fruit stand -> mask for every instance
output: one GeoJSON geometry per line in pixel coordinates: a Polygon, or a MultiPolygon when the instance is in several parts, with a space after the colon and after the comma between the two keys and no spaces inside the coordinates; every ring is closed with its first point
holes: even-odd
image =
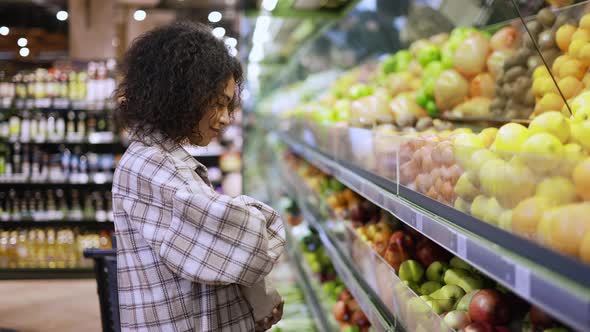
{"type": "MultiPolygon", "coordinates": [[[[466,23],[449,14],[449,8],[461,2],[468,10],[470,1],[427,3],[411,2],[408,10],[392,14],[395,28],[386,33],[399,36],[398,48],[362,53],[365,40],[352,42],[357,65],[325,62],[325,72],[304,65],[319,55],[313,53],[315,42],[294,57],[305,69],[294,74],[286,70],[275,83],[284,87],[268,95],[254,107],[259,114],[260,132],[267,133],[271,146],[262,147],[273,157],[267,159],[282,193],[294,199],[306,226],[316,233],[337,274],[368,321],[374,330],[439,331],[590,331],[590,165],[590,72],[590,3],[551,1],[525,4],[499,0],[512,11],[512,17],[500,17],[493,5],[486,8],[488,21],[467,22],[468,27],[462,26],[421,31],[411,24],[420,11],[441,12],[449,21],[466,23]]],[[[334,316],[341,328],[367,328],[354,320],[347,295],[339,296],[332,313],[323,310],[325,316],[334,316]]],[[[341,22],[360,18],[367,10],[353,9],[341,22]]],[[[325,34],[332,37],[347,26],[338,22],[325,34]]]]}

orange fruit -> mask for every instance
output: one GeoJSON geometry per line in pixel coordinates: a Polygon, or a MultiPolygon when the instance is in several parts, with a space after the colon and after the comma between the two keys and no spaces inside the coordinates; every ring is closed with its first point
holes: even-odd
{"type": "Polygon", "coordinates": [[[590,201],[590,158],[587,158],[579,163],[574,169],[572,177],[573,177],[573,181],[576,188],[576,193],[580,196],[586,201],[590,201]]]}
{"type": "Polygon", "coordinates": [[[582,242],[580,246],[579,256],[583,262],[588,263],[590,263],[590,232],[587,232],[584,236],[582,240],[582,242]]]}
{"type": "Polygon", "coordinates": [[[590,203],[584,202],[585,203],[568,204],[551,211],[544,216],[550,218],[548,227],[549,231],[548,238],[548,244],[556,250],[562,253],[573,256],[578,256],[579,254],[584,237],[590,230],[590,203]]]}
{"type": "Polygon", "coordinates": [[[545,211],[549,209],[552,205],[551,201],[548,198],[539,196],[533,196],[522,201],[512,210],[512,231],[520,235],[527,237],[533,236],[537,231],[537,227],[541,220],[545,211]]]}

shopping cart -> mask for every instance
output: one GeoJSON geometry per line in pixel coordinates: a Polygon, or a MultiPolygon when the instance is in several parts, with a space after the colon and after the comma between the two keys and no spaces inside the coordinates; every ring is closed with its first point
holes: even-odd
{"type": "Polygon", "coordinates": [[[113,236],[113,245],[114,249],[104,250],[106,249],[86,249],[83,253],[85,258],[92,258],[94,261],[94,268],[97,285],[101,315],[102,332],[120,332],[119,304],[117,286],[117,274],[116,251],[115,241],[113,236]]]}

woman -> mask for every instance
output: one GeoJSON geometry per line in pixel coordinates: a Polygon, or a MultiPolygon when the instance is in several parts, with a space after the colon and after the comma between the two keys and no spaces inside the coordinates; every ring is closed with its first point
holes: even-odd
{"type": "Polygon", "coordinates": [[[238,61],[229,55],[224,43],[213,36],[205,25],[184,23],[158,28],[139,37],[127,52],[123,65],[123,80],[117,90],[119,104],[116,115],[120,124],[131,132],[132,142],[119,163],[113,179],[113,205],[117,238],[118,285],[122,330],[127,331],[248,331],[268,329],[282,317],[282,301],[275,301],[263,319],[254,322],[252,307],[243,294],[243,287],[260,286],[282,252],[284,245],[284,233],[281,219],[276,212],[264,204],[246,196],[234,198],[217,194],[212,188],[207,176],[207,169],[182,148],[183,142],[205,147],[230,122],[231,114],[239,98],[238,93],[242,80],[242,70],[238,61]]]}

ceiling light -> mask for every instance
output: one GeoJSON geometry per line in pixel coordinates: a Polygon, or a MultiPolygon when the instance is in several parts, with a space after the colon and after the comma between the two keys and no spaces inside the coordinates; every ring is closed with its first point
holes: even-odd
{"type": "Polygon", "coordinates": [[[134,20],[138,21],[142,21],[146,19],[147,13],[143,10],[136,10],[133,15],[134,20]]]}
{"type": "Polygon", "coordinates": [[[17,42],[18,46],[23,47],[27,46],[28,42],[28,40],[26,38],[22,37],[17,40],[17,42]]]}
{"type": "Polygon", "coordinates": [[[214,36],[218,38],[222,38],[224,36],[226,32],[224,28],[222,27],[215,27],[212,32],[214,36]]]}
{"type": "Polygon", "coordinates": [[[0,35],[1,35],[5,36],[9,34],[10,30],[8,27],[4,26],[3,26],[1,27],[0,28],[0,35]]]}
{"type": "Polygon", "coordinates": [[[30,50],[28,48],[24,47],[19,50],[19,54],[23,57],[27,57],[30,53],[30,50]]]}
{"type": "Polygon", "coordinates": [[[60,21],[66,21],[68,18],[68,12],[63,10],[61,10],[56,13],[56,18],[60,21]]]}
{"type": "Polygon", "coordinates": [[[216,11],[211,11],[208,16],[208,20],[213,23],[217,23],[218,22],[222,19],[222,15],[220,12],[216,11]]]}
{"type": "Polygon", "coordinates": [[[225,40],[225,44],[230,47],[235,48],[237,45],[237,39],[236,39],[232,37],[227,37],[225,40]]]}
{"type": "Polygon", "coordinates": [[[271,11],[275,9],[277,4],[278,0],[263,0],[261,5],[263,9],[268,10],[266,11],[271,11]]]}

